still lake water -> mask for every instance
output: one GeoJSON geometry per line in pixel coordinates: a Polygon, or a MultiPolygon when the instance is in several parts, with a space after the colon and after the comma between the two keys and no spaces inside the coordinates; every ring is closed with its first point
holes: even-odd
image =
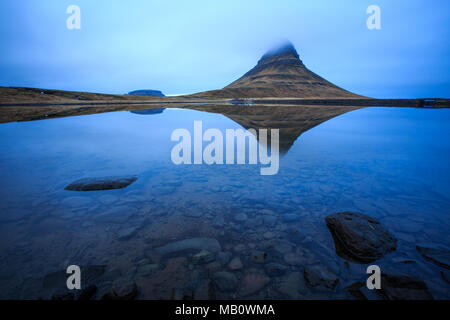
{"type": "Polygon", "coordinates": [[[450,287],[440,274],[443,269],[423,259],[415,249],[417,243],[450,247],[450,109],[434,110],[402,108],[365,108],[336,117],[302,134],[280,161],[279,174],[261,177],[259,165],[174,165],[169,154],[176,143],[169,140],[173,129],[186,128],[192,132],[194,120],[203,120],[203,128],[233,129],[241,127],[223,115],[190,110],[166,109],[159,112],[120,112],[0,125],[0,299],[49,297],[53,288],[42,288],[43,278],[50,273],[63,270],[73,264],[81,266],[106,265],[105,273],[96,281],[100,293],[119,281],[135,281],[140,291],[139,299],[169,299],[194,292],[196,299],[218,298],[283,299],[352,299],[345,287],[357,281],[366,281],[366,265],[346,262],[335,253],[333,240],[323,220],[328,214],[345,211],[358,211],[378,219],[398,240],[397,250],[376,262],[384,270],[416,276],[425,282],[436,299],[450,299],[450,287]],[[85,177],[99,177],[137,174],[138,180],[127,188],[119,190],[88,192],[65,191],[64,187],[75,180],[85,177]],[[309,287],[303,276],[303,267],[319,264],[326,266],[340,278],[336,290],[321,290],[309,287]],[[233,289],[226,292],[211,289],[210,276],[219,271],[231,272],[238,279],[233,289]],[[272,276],[251,257],[260,252],[267,253],[271,261],[288,267],[283,274],[272,276]],[[186,250],[160,257],[158,247],[193,237],[196,250],[186,250]],[[202,248],[215,246],[218,241],[220,249],[210,262],[200,263],[192,257],[202,248]],[[301,242],[290,233],[291,227],[299,227],[303,235],[301,242]],[[227,265],[233,258],[237,270],[230,271],[227,265]]]}

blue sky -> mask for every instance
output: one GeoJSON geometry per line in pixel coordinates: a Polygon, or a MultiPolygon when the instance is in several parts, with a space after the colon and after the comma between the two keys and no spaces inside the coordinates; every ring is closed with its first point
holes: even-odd
{"type": "Polygon", "coordinates": [[[420,1],[416,0],[300,1],[236,1],[232,0],[222,1],[80,0],[1,0],[0,5],[0,86],[22,86],[110,93],[124,93],[137,89],[156,89],[168,94],[190,93],[221,88],[238,78],[255,65],[262,54],[282,40],[289,39],[296,47],[300,57],[308,68],[341,87],[360,94],[379,98],[434,97],[450,97],[450,27],[450,0],[420,1]],[[374,3],[381,8],[381,30],[368,30],[366,8],[374,3]],[[66,29],[67,7],[74,4],[81,8],[81,30],[66,29]]]}

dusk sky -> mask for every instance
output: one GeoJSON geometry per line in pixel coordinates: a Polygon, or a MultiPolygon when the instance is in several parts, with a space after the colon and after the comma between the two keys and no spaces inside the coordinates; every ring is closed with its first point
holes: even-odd
{"type": "Polygon", "coordinates": [[[20,86],[108,93],[124,93],[138,89],[156,89],[168,94],[183,94],[221,88],[235,80],[252,68],[266,51],[281,41],[288,39],[294,44],[304,64],[311,70],[339,86],[359,94],[379,98],[450,97],[450,0],[420,1],[416,0],[326,1],[321,0],[309,1],[222,1],[70,0],[23,0],[19,1],[1,0],[0,5],[0,86],[20,86]],[[69,5],[78,5],[81,9],[81,30],[69,30],[66,26],[67,15],[66,10],[69,5]],[[381,30],[369,30],[366,25],[368,6],[376,4],[381,8],[381,30]]]}

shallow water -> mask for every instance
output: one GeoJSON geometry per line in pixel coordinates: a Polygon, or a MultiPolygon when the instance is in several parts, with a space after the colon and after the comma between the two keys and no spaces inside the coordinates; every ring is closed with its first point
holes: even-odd
{"type": "Polygon", "coordinates": [[[336,254],[333,241],[323,219],[329,214],[344,211],[362,212],[379,220],[398,240],[397,250],[375,263],[384,271],[414,275],[424,281],[436,299],[450,299],[449,285],[440,274],[443,269],[423,259],[415,249],[416,244],[450,246],[450,110],[435,110],[400,108],[366,108],[338,116],[302,134],[280,161],[278,175],[262,177],[259,165],[174,165],[169,155],[175,143],[170,140],[171,131],[179,127],[192,131],[194,120],[203,120],[203,128],[233,129],[241,126],[223,115],[189,110],[169,109],[146,113],[120,112],[0,125],[0,299],[48,297],[42,288],[42,279],[50,273],[66,269],[70,265],[106,265],[106,273],[97,284],[101,292],[120,280],[137,282],[141,299],[170,299],[180,291],[195,291],[195,298],[212,298],[209,280],[216,271],[231,271],[239,281],[237,287],[229,292],[214,291],[215,298],[294,299],[352,299],[345,287],[357,281],[365,281],[367,264],[347,262],[336,254]],[[121,190],[86,192],[65,191],[63,187],[80,178],[131,174],[139,176],[137,182],[121,190]],[[176,241],[202,237],[205,244],[219,242],[221,249],[211,262],[198,264],[192,256],[201,250],[187,250],[162,257],[157,248],[176,241]],[[339,277],[339,282],[334,291],[309,287],[303,276],[304,266],[324,265],[339,277]],[[251,256],[260,251],[268,254],[269,260],[288,267],[283,275],[272,277],[251,256]],[[243,268],[233,271],[227,269],[229,257],[240,258],[243,268]],[[291,228],[298,226],[303,239],[292,236],[291,228]],[[257,289],[248,290],[248,282],[257,289]]]}

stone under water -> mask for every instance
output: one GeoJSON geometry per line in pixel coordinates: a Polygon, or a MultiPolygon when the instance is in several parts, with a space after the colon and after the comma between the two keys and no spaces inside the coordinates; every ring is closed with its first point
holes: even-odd
{"type": "Polygon", "coordinates": [[[397,244],[397,239],[376,220],[364,214],[353,212],[344,212],[330,215],[325,218],[327,226],[332,234],[335,244],[337,254],[343,258],[355,262],[362,263],[366,263],[378,260],[387,254],[396,250],[397,244]]]}
{"type": "Polygon", "coordinates": [[[137,176],[128,176],[126,177],[114,177],[92,178],[84,178],[73,182],[66,187],[65,190],[74,191],[98,191],[103,190],[122,189],[128,186],[133,183],[137,180],[137,176]]]}

